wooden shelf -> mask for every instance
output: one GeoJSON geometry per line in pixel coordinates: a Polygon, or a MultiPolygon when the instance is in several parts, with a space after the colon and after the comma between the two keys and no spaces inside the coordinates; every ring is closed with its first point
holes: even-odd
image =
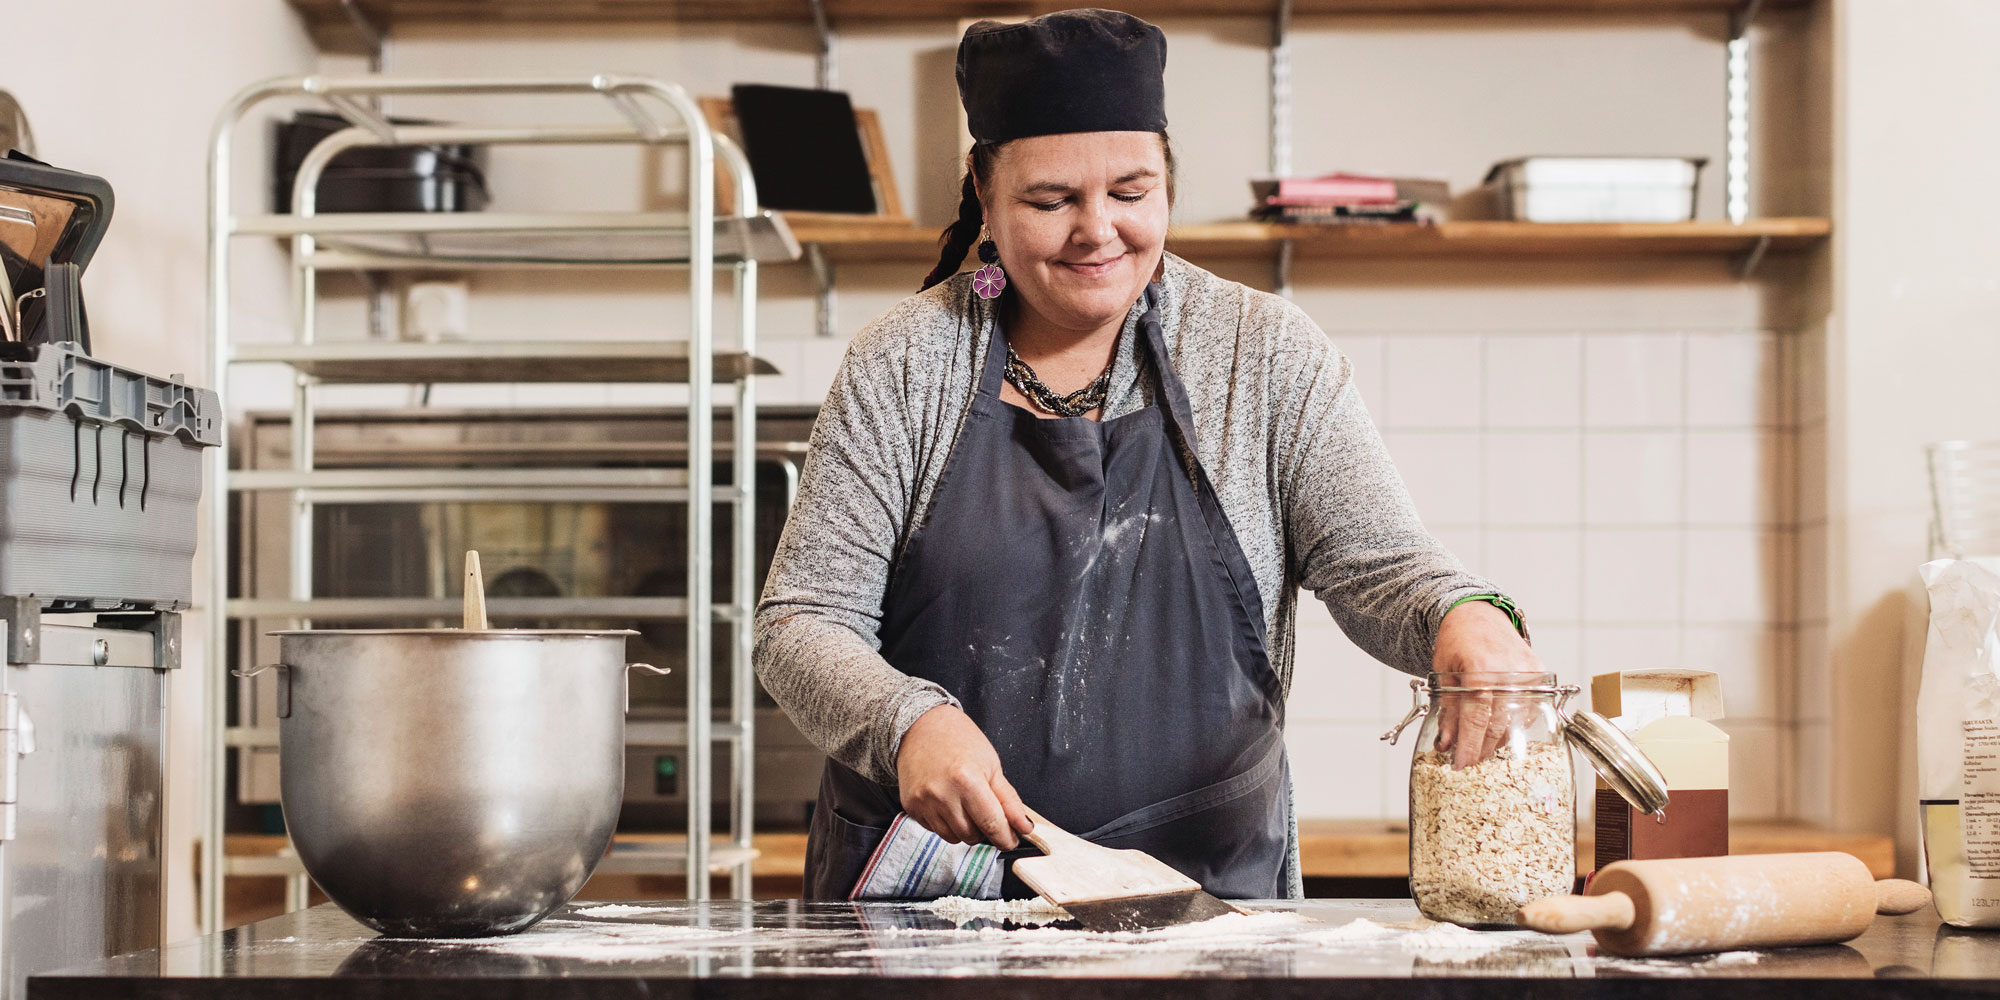
{"type": "MultiPolygon", "coordinates": [[[[807,0],[360,0],[356,5],[370,23],[387,32],[418,25],[570,24],[623,26],[726,21],[788,21],[811,25],[813,12],[807,0]]],[[[1293,15],[1648,14],[1667,12],[1731,12],[1742,8],[1742,0],[1293,0],[1293,15]]],[[[914,8],[907,0],[825,0],[829,19],[837,28],[842,22],[1028,16],[1073,7],[1073,0],[941,0],[914,8]]],[[[338,0],[288,0],[302,16],[316,44],[328,52],[366,53],[368,44],[338,0]]],[[[1146,18],[1186,16],[1274,16],[1279,0],[1126,0],[1119,8],[1146,18]]],[[[1804,6],[1812,0],[1773,0],[1768,6],[1804,6]]]]}
{"type": "MultiPolygon", "coordinates": [[[[1408,834],[1405,826],[1378,821],[1354,820],[1302,820],[1299,825],[1302,873],[1307,877],[1376,878],[1405,878],[1408,874],[1408,834]]],[[[1797,822],[1732,822],[1729,847],[1732,854],[1760,854],[1839,850],[1860,858],[1878,879],[1895,876],[1894,840],[1889,836],[1830,832],[1797,822]]],[[[1578,870],[1581,875],[1593,870],[1594,842],[1587,824],[1578,830],[1578,870]]]]}
{"type": "MultiPolygon", "coordinates": [[[[1578,257],[1656,255],[1735,255],[1749,253],[1766,237],[1769,252],[1794,252],[1817,246],[1831,231],[1829,220],[1817,218],[1772,218],[1736,224],[1717,222],[1650,224],[1555,224],[1479,221],[1455,222],[1432,226],[1289,226],[1249,222],[1179,226],[1169,232],[1168,249],[1194,261],[1275,257],[1281,242],[1290,239],[1296,258],[1501,257],[1578,257]]],[[[937,232],[915,228],[892,230],[873,224],[823,224],[798,222],[791,227],[800,244],[817,244],[836,262],[934,262],[938,253],[937,232]]]]}

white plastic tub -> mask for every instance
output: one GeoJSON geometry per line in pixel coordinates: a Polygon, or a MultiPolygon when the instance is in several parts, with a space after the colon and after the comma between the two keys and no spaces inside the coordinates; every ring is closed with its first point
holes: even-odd
{"type": "Polygon", "coordinates": [[[1661,223],[1691,221],[1694,217],[1698,175],[1706,159],[1690,157],[1527,157],[1496,163],[1483,182],[1494,191],[1494,205],[1500,218],[1515,221],[1548,222],[1610,222],[1661,223]]]}

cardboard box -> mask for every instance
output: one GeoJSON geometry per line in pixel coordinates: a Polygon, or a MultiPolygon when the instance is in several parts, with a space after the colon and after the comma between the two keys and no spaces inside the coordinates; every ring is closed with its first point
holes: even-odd
{"type": "Polygon", "coordinates": [[[1621,727],[1658,768],[1668,783],[1670,802],[1662,817],[1641,814],[1599,778],[1595,800],[1596,866],[1600,868],[1618,860],[1726,855],[1728,851],[1728,736],[1711,722],[1724,716],[1719,677],[1712,672],[1689,670],[1651,670],[1596,675],[1591,686],[1593,708],[1621,727]]]}

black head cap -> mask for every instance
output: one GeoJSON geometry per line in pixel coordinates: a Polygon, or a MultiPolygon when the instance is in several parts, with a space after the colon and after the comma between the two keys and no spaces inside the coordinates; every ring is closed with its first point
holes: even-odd
{"type": "Polygon", "coordinates": [[[1017,24],[983,20],[968,28],[957,52],[956,77],[971,134],[978,142],[995,143],[1036,135],[1100,131],[1165,132],[1167,125],[1164,103],[1165,36],[1157,27],[1126,13],[1096,8],[1055,12],[1017,24]]]}

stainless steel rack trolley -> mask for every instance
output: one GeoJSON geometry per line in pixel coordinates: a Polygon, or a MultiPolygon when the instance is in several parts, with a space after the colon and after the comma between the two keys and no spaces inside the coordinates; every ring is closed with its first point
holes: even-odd
{"type": "MultiPolygon", "coordinates": [[[[673,84],[635,76],[599,75],[578,78],[414,80],[376,76],[283,78],[252,85],[227,103],[214,128],[209,161],[209,364],[215,386],[224,390],[231,365],[254,362],[291,367],[291,469],[247,472],[213,462],[208,526],[210,599],[207,667],[207,820],[203,838],[201,915],[205,932],[219,929],[224,873],[289,875],[291,906],[304,905],[305,881],[295,862],[282,858],[224,858],[227,750],[276,744],[273,731],[224,726],[232,690],[227,649],[234,629],[241,658],[252,650],[259,620],[297,627],[342,618],[342,602],[313,600],[314,504],[431,501],[665,502],[687,504],[686,598],[660,598],[638,615],[631,599],[607,599],[603,609],[561,599],[530,611],[539,617],[622,615],[686,621],[688,834],[685,850],[616,858],[602,870],[731,873],[733,894],[747,899],[750,891],[754,682],[749,662],[754,591],[754,460],[732,461],[732,482],[713,484],[715,453],[755,454],[753,375],[775,370],[754,356],[758,260],[795,260],[801,251],[781,218],[758,210],[755,183],[736,145],[710,129],[693,99],[673,84]],[[371,470],[314,468],[315,392],[327,383],[508,383],[529,381],[676,382],[688,386],[686,471],[644,468],[371,470]],[[448,343],[318,340],[319,272],[571,268],[598,267],[686,269],[686,337],[651,340],[448,343]],[[317,213],[318,179],[339,152],[362,147],[427,144],[677,146],[686,149],[686,210],[604,213],[317,213]],[[253,108],[318,103],[349,123],[314,146],[297,171],[289,214],[241,214],[233,206],[238,130],[253,108]],[[227,497],[257,491],[288,493],[291,507],[289,595],[285,601],[228,597],[232,550],[227,497]],[[289,238],[294,321],[290,343],[247,344],[231,338],[232,244],[241,237],[289,238]],[[528,95],[598,97],[615,109],[620,124],[467,126],[397,124],[372,105],[399,97],[494,98],[510,109],[528,95]],[[733,779],[729,844],[711,845],[712,749],[727,745],[733,779]],[[732,577],[726,602],[711,594],[713,504],[732,504],[732,577]],[[731,667],[730,718],[719,726],[711,719],[713,625],[724,623],[731,667]],[[737,331],[729,350],[715,346],[715,276],[719,267],[731,271],[737,331]],[[732,445],[719,450],[713,439],[713,387],[733,388],[732,445]],[[717,161],[734,179],[734,210],[718,216],[715,203],[717,161]]],[[[434,617],[434,601],[412,600],[410,618],[434,617]]],[[[707,897],[709,878],[690,877],[689,898],[707,897]]]]}

